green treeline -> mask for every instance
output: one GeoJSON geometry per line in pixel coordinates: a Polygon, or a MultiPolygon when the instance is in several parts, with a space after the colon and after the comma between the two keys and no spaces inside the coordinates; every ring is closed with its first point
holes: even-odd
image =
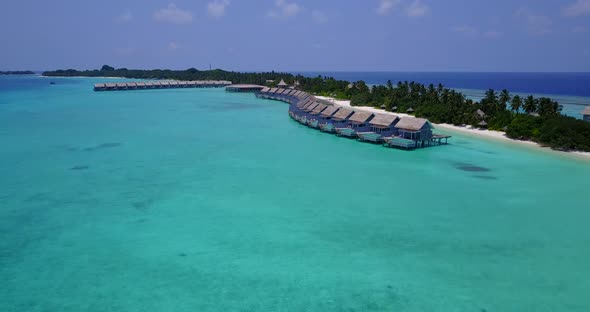
{"type": "Polygon", "coordinates": [[[328,77],[306,77],[284,73],[269,72],[263,73],[243,73],[218,70],[202,71],[192,68],[184,71],[166,70],[129,70],[124,68],[118,69],[105,65],[99,70],[82,71],[70,70],[61,70],[42,73],[47,76],[123,77],[141,79],[210,80],[228,80],[234,83],[247,83],[274,86],[282,79],[290,85],[299,83],[299,89],[315,94],[351,100],[352,106],[371,106],[385,109],[389,111],[408,113],[426,118],[435,123],[447,123],[457,125],[486,126],[490,129],[505,131],[508,137],[520,140],[531,140],[558,150],[573,150],[590,151],[590,123],[560,114],[562,106],[547,97],[535,98],[531,96],[523,98],[517,95],[512,96],[506,89],[499,92],[488,90],[483,99],[477,102],[468,99],[461,93],[440,85],[425,85],[413,82],[399,82],[395,85],[390,81],[383,85],[369,87],[364,81],[358,81],[352,83],[328,77]]]}
{"type": "Polygon", "coordinates": [[[45,76],[53,76],[72,77],[76,76],[91,77],[120,77],[136,79],[170,79],[186,81],[199,80],[227,80],[236,83],[259,84],[265,84],[267,80],[276,80],[276,84],[282,79],[293,82],[293,75],[286,73],[278,73],[274,72],[262,73],[243,73],[226,71],[217,69],[202,71],[193,68],[186,70],[170,70],[166,69],[142,70],[138,70],[123,68],[116,69],[105,64],[100,70],[93,70],[79,71],[71,69],[65,70],[47,71],[42,74],[45,76]]]}
{"type": "Polygon", "coordinates": [[[0,75],[31,75],[36,74],[32,71],[0,71],[0,75]]]}

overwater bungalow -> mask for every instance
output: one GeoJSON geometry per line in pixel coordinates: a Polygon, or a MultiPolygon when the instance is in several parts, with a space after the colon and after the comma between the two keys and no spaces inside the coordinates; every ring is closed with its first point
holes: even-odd
{"type": "Polygon", "coordinates": [[[300,101],[296,106],[297,109],[299,110],[303,110],[305,107],[315,101],[312,99],[308,99],[304,101],[300,101]]]}
{"type": "Polygon", "coordinates": [[[336,128],[344,126],[348,123],[348,118],[355,112],[352,110],[347,108],[341,107],[334,113],[329,121],[320,125],[320,130],[326,132],[334,132],[336,128]]]}
{"type": "Polygon", "coordinates": [[[97,91],[104,91],[106,88],[106,84],[102,83],[99,83],[94,85],[94,90],[97,91]]]}
{"type": "Polygon", "coordinates": [[[267,93],[270,89],[271,88],[265,87],[259,91],[261,92],[259,93],[267,93]]]}
{"type": "Polygon", "coordinates": [[[583,120],[587,122],[590,122],[590,106],[588,106],[584,109],[583,109],[581,113],[583,117],[583,120]]]}
{"type": "Polygon", "coordinates": [[[398,136],[402,138],[412,140],[418,142],[418,141],[423,142],[428,141],[432,139],[432,131],[433,127],[428,120],[421,118],[407,117],[403,117],[395,126],[398,132],[398,136]]]}
{"type": "Polygon", "coordinates": [[[175,81],[171,81],[170,83],[169,81],[169,85],[172,87],[177,87],[179,86],[179,82],[175,81]]]}
{"type": "Polygon", "coordinates": [[[136,83],[137,90],[138,89],[144,89],[146,88],[146,84],[143,82],[140,82],[136,83]]]}
{"type": "Polygon", "coordinates": [[[328,105],[322,104],[321,103],[315,107],[309,114],[308,124],[310,127],[317,128],[319,127],[320,117],[321,119],[320,115],[324,110],[328,108],[328,105]]]}
{"type": "Polygon", "coordinates": [[[312,102],[312,103],[303,108],[303,111],[308,114],[312,112],[320,103],[315,101],[312,102]]]}
{"type": "Polygon", "coordinates": [[[116,88],[114,89],[119,90],[127,90],[128,88],[127,89],[127,84],[125,83],[116,83],[116,88]]]}
{"type": "Polygon", "coordinates": [[[367,132],[370,128],[369,121],[373,119],[374,115],[373,113],[365,111],[356,111],[348,120],[349,122],[347,126],[348,127],[336,128],[336,133],[339,135],[349,137],[356,137],[358,132],[367,132]]]}
{"type": "Polygon", "coordinates": [[[390,114],[377,114],[369,123],[371,131],[369,132],[358,132],[357,134],[359,138],[363,141],[368,141],[377,143],[382,142],[385,137],[394,136],[397,134],[397,130],[394,126],[399,122],[400,118],[398,116],[390,114]]]}
{"type": "Polygon", "coordinates": [[[134,82],[128,82],[130,83],[126,83],[127,89],[137,89],[137,84],[134,82]]]}

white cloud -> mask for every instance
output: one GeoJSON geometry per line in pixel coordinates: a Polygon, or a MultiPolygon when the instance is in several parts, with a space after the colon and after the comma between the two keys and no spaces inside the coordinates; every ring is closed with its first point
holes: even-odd
{"type": "Polygon", "coordinates": [[[290,2],[290,3],[285,0],[275,0],[275,8],[269,11],[268,17],[275,18],[287,18],[295,16],[301,11],[301,6],[294,2],[290,2]]]}
{"type": "Polygon", "coordinates": [[[478,31],[476,28],[469,26],[461,25],[463,26],[456,26],[452,28],[453,31],[466,35],[475,35],[479,32],[478,31]]]}
{"type": "Polygon", "coordinates": [[[208,13],[210,16],[217,17],[221,17],[225,15],[225,11],[226,7],[230,5],[230,1],[228,0],[214,0],[216,1],[209,2],[207,7],[208,13]]]}
{"type": "Polygon", "coordinates": [[[127,12],[123,13],[116,18],[115,21],[121,23],[127,23],[133,20],[133,16],[129,11],[125,11],[127,12]]]}
{"type": "Polygon", "coordinates": [[[429,11],[429,6],[425,4],[422,3],[421,0],[414,0],[414,1],[411,5],[407,7],[406,12],[407,16],[410,17],[420,17],[426,15],[429,11]]]}
{"type": "Polygon", "coordinates": [[[381,0],[379,5],[376,11],[380,15],[387,15],[389,14],[400,4],[401,0],[381,0]]]}
{"type": "Polygon", "coordinates": [[[177,43],[173,42],[170,42],[167,47],[169,51],[174,51],[180,48],[180,47],[177,43]]]}
{"type": "Polygon", "coordinates": [[[491,30],[480,32],[477,28],[470,26],[463,25],[461,26],[456,26],[452,28],[452,30],[458,33],[468,36],[474,36],[472,37],[495,39],[502,37],[504,33],[496,30],[491,30]]]}
{"type": "Polygon", "coordinates": [[[192,14],[190,11],[177,8],[175,4],[171,3],[165,8],[158,10],[154,12],[153,17],[156,21],[163,22],[178,24],[182,24],[191,23],[193,19],[192,14]]]}
{"type": "Polygon", "coordinates": [[[322,24],[328,22],[328,18],[326,14],[318,10],[313,10],[311,14],[312,14],[312,17],[313,21],[319,24],[322,24]]]}
{"type": "Polygon", "coordinates": [[[492,39],[496,38],[500,38],[503,37],[504,33],[499,31],[494,30],[490,30],[483,33],[483,37],[488,38],[492,38],[492,39]]]}
{"type": "Polygon", "coordinates": [[[536,14],[526,7],[522,7],[515,12],[516,17],[524,20],[526,27],[527,32],[532,35],[545,35],[551,33],[553,21],[549,17],[541,15],[536,14]]]}
{"type": "Polygon", "coordinates": [[[578,0],[570,5],[563,7],[562,12],[564,16],[573,17],[585,15],[590,14],[590,0],[578,0]]]}

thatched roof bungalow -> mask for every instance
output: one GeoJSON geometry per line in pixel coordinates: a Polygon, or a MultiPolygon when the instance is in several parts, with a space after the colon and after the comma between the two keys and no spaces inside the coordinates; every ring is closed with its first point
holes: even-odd
{"type": "Polygon", "coordinates": [[[328,119],[332,117],[340,108],[341,107],[333,106],[328,106],[326,109],[321,112],[321,116],[325,119],[328,119]]]}
{"type": "Polygon", "coordinates": [[[315,107],[311,112],[311,115],[318,115],[328,107],[327,105],[321,103],[315,107]]]}
{"type": "Polygon", "coordinates": [[[422,118],[406,117],[402,117],[401,119],[395,126],[399,134],[403,138],[408,139],[416,141],[429,141],[432,137],[432,131],[433,127],[428,120],[422,118]]]}
{"type": "Polygon", "coordinates": [[[390,114],[376,114],[374,118],[369,122],[372,131],[376,133],[385,133],[388,135],[392,134],[397,131],[395,131],[395,125],[399,122],[400,118],[398,116],[390,114]]]}
{"type": "Polygon", "coordinates": [[[281,79],[277,86],[280,88],[287,88],[288,86],[283,79],[281,79]]]}
{"type": "Polygon", "coordinates": [[[374,116],[374,114],[370,112],[364,111],[355,111],[353,115],[348,119],[350,124],[350,127],[354,129],[358,132],[359,131],[367,131],[369,130],[369,126],[368,122],[372,120],[374,116]]]}
{"type": "Polygon", "coordinates": [[[354,111],[350,109],[342,107],[332,116],[332,120],[338,122],[343,122],[347,121],[349,117],[353,114],[354,114],[354,111]]]}

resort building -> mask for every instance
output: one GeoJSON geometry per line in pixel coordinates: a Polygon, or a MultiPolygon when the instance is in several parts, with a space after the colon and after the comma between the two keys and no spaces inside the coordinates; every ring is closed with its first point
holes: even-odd
{"type": "Polygon", "coordinates": [[[369,111],[342,106],[320,99],[308,93],[291,89],[277,88],[270,88],[261,86],[260,90],[255,95],[260,98],[271,99],[289,103],[289,116],[300,124],[329,133],[335,133],[340,136],[355,138],[361,141],[385,144],[385,146],[409,149],[447,144],[448,135],[440,135],[431,133],[433,128],[429,121],[423,118],[405,117],[401,118],[395,114],[387,113],[374,114],[369,111]]]}
{"type": "Polygon", "coordinates": [[[432,131],[433,127],[428,120],[422,118],[404,117],[394,126],[397,128],[400,137],[406,139],[423,142],[428,141],[432,139],[432,131]]]}
{"type": "Polygon", "coordinates": [[[280,88],[288,88],[288,86],[283,79],[281,79],[277,86],[280,88]]]}
{"type": "Polygon", "coordinates": [[[583,120],[587,122],[590,122],[590,106],[587,106],[582,112],[583,120]]]}

